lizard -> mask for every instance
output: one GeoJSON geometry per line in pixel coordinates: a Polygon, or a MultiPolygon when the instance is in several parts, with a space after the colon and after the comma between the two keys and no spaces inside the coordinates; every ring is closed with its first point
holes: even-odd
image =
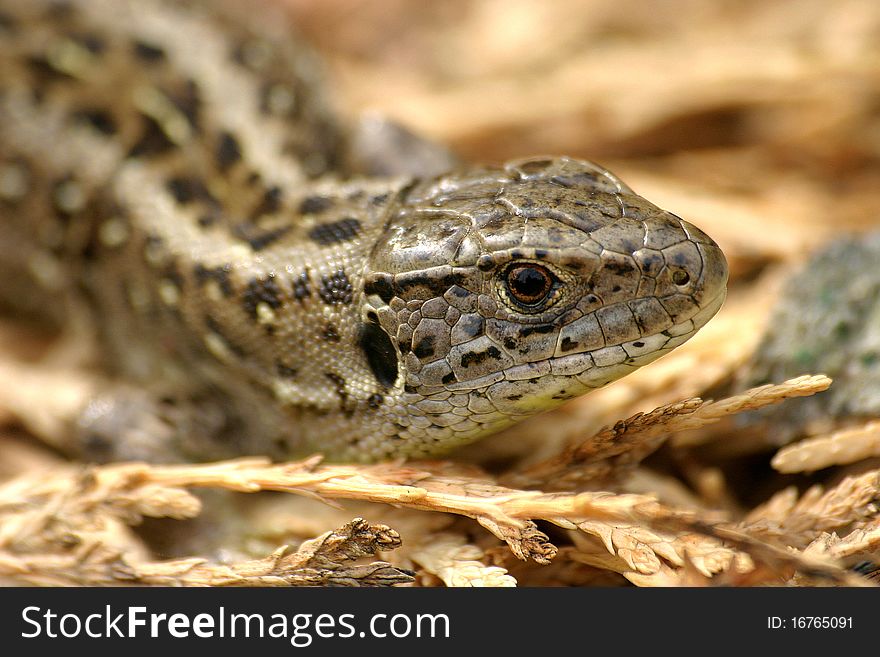
{"type": "Polygon", "coordinates": [[[358,158],[356,133],[333,113],[312,54],[286,25],[219,2],[164,0],[0,0],[0,300],[14,308],[36,312],[64,325],[73,307],[85,307],[94,321],[107,383],[76,416],[72,451],[87,460],[207,460],[254,453],[280,459],[315,451],[335,460],[363,462],[439,455],[614,381],[667,353],[693,336],[721,307],[729,274],[722,249],[699,228],[639,196],[611,172],[592,162],[565,156],[529,157],[489,166],[410,162],[395,155],[358,158]]]}

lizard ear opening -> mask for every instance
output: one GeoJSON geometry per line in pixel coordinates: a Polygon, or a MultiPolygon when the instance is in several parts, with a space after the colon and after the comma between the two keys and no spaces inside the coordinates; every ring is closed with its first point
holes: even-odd
{"type": "Polygon", "coordinates": [[[398,377],[399,365],[397,352],[391,338],[380,325],[374,312],[368,315],[368,321],[361,326],[360,345],[364,352],[369,366],[380,385],[386,389],[393,387],[398,377]]]}

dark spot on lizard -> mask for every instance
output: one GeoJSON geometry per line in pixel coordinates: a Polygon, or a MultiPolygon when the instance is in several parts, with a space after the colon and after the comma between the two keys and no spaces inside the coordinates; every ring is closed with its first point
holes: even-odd
{"type": "Polygon", "coordinates": [[[281,207],[281,203],[283,195],[281,188],[277,186],[270,186],[264,193],[260,201],[255,207],[251,214],[252,221],[264,215],[268,215],[277,213],[281,207]]]}
{"type": "Polygon", "coordinates": [[[229,54],[230,59],[235,63],[249,69],[245,53],[248,46],[248,42],[236,43],[229,54]]]}
{"type": "Polygon", "coordinates": [[[398,376],[398,362],[397,353],[390,337],[377,322],[368,322],[362,326],[359,344],[364,352],[369,366],[377,381],[383,388],[387,389],[393,386],[398,376]]]}
{"type": "Polygon", "coordinates": [[[407,293],[414,290],[424,291],[431,297],[443,296],[447,291],[465,280],[464,274],[456,272],[440,276],[434,276],[420,272],[412,272],[398,275],[394,280],[393,287],[394,293],[398,296],[404,298],[407,293]]]}
{"type": "Polygon", "coordinates": [[[389,275],[380,274],[365,284],[365,293],[378,295],[386,304],[390,302],[394,295],[393,288],[393,278],[389,275]]]}
{"type": "Polygon", "coordinates": [[[242,159],[242,152],[239,144],[235,137],[229,132],[222,132],[219,137],[215,153],[215,158],[217,165],[219,171],[224,172],[242,159]]]}
{"type": "Polygon", "coordinates": [[[331,372],[325,372],[325,376],[334,384],[335,391],[340,399],[342,408],[345,409],[348,398],[348,394],[346,390],[346,382],[344,378],[338,374],[331,372]]]}
{"type": "Polygon", "coordinates": [[[177,262],[173,260],[166,264],[161,273],[163,280],[174,285],[177,289],[182,290],[184,286],[185,280],[179,269],[177,262]]]}
{"type": "Polygon", "coordinates": [[[320,196],[309,196],[302,200],[299,209],[299,214],[319,214],[324,212],[333,207],[334,203],[332,198],[320,196]]]}
{"type": "Polygon", "coordinates": [[[555,329],[552,324],[545,324],[543,325],[530,325],[522,328],[519,332],[521,337],[526,337],[532,334],[546,334],[551,332],[555,329]]]}
{"type": "Polygon", "coordinates": [[[215,281],[218,285],[224,297],[228,298],[232,296],[233,290],[230,278],[230,274],[232,267],[228,264],[217,267],[208,268],[199,263],[194,268],[194,274],[197,285],[202,286],[209,281],[215,281]]]}
{"type": "Polygon", "coordinates": [[[568,337],[564,337],[560,344],[560,351],[565,352],[571,351],[579,346],[579,342],[573,341],[568,337]]]}
{"type": "Polygon", "coordinates": [[[369,408],[374,410],[379,408],[384,401],[384,397],[378,393],[374,393],[368,398],[367,403],[369,408]]]}
{"type": "Polygon", "coordinates": [[[146,64],[153,64],[162,61],[166,58],[164,50],[157,46],[139,40],[135,40],[132,45],[132,50],[136,57],[146,64]]]}
{"type": "Polygon", "coordinates": [[[150,233],[146,235],[144,242],[145,244],[145,253],[155,253],[161,250],[164,246],[164,241],[162,237],[154,233],[150,233]]]}
{"type": "Polygon", "coordinates": [[[143,116],[143,127],[140,138],[136,141],[128,152],[127,156],[131,158],[146,157],[161,154],[175,147],[175,145],[168,137],[156,121],[151,117],[147,116],[143,116]]]}
{"type": "MultiPolygon", "coordinates": [[[[178,145],[156,120],[151,115],[143,114],[144,126],[140,139],[134,144],[129,153],[129,157],[140,157],[160,154],[178,145]]],[[[163,96],[180,112],[194,132],[198,132],[201,103],[196,83],[191,80],[186,80],[181,89],[172,90],[161,88],[155,90],[163,96]]]]}
{"type": "Polygon", "coordinates": [[[360,222],[354,218],[346,218],[330,223],[318,225],[309,230],[308,237],[319,245],[326,246],[347,241],[352,239],[357,236],[360,230],[361,226],[360,222]]]}
{"type": "Polygon", "coordinates": [[[631,274],[635,269],[635,267],[627,261],[620,261],[610,260],[604,263],[603,270],[620,276],[625,276],[631,274]]]}
{"type": "Polygon", "coordinates": [[[200,215],[197,219],[197,223],[201,228],[205,229],[216,224],[218,220],[217,213],[207,213],[200,215]]]}
{"type": "Polygon", "coordinates": [[[300,371],[297,368],[289,366],[277,360],[276,365],[276,370],[279,376],[286,379],[295,379],[300,371]]]}
{"type": "Polygon", "coordinates": [[[304,299],[309,297],[311,293],[310,284],[310,280],[307,268],[301,272],[298,277],[295,278],[292,283],[293,294],[294,298],[301,302],[304,299]]]}
{"type": "Polygon", "coordinates": [[[268,230],[263,230],[248,221],[234,226],[232,232],[235,237],[243,241],[247,242],[254,251],[259,251],[274,243],[291,230],[292,226],[288,225],[284,225],[268,230]]]}
{"type": "Polygon", "coordinates": [[[318,292],[320,297],[326,304],[333,305],[346,305],[351,303],[353,298],[353,288],[347,276],[344,271],[340,269],[328,276],[322,276],[320,286],[318,292]]]}
{"type": "Polygon", "coordinates": [[[173,92],[165,91],[168,98],[183,115],[188,121],[191,127],[197,132],[199,128],[199,115],[201,107],[201,101],[198,90],[197,84],[192,80],[186,80],[182,90],[173,92]]]}
{"type": "Polygon", "coordinates": [[[441,382],[444,384],[448,384],[452,383],[456,381],[456,377],[454,373],[452,372],[449,373],[442,377],[441,382]]]}
{"type": "Polygon", "coordinates": [[[45,56],[37,55],[27,57],[26,61],[31,72],[37,79],[37,87],[51,82],[74,79],[68,73],[53,66],[45,56]]]}
{"type": "Polygon", "coordinates": [[[470,291],[462,287],[456,285],[450,288],[447,293],[456,298],[461,299],[466,298],[472,294],[470,291]]]}
{"type": "Polygon", "coordinates": [[[460,361],[461,367],[466,368],[473,364],[474,365],[478,365],[485,361],[487,358],[498,359],[502,354],[496,346],[490,346],[486,349],[479,352],[467,352],[462,355],[460,361]]]}
{"type": "Polygon", "coordinates": [[[256,320],[258,316],[257,308],[260,303],[264,303],[274,310],[282,306],[280,295],[281,291],[275,279],[275,273],[270,273],[265,277],[252,279],[247,285],[242,297],[242,302],[244,310],[250,315],[252,319],[256,320]]]}
{"type": "Polygon", "coordinates": [[[17,22],[11,15],[4,12],[0,12],[0,30],[11,33],[15,32],[17,30],[18,26],[17,22]]]}
{"type": "Polygon", "coordinates": [[[113,115],[104,110],[95,108],[77,110],[72,115],[73,120],[79,123],[87,125],[105,136],[113,136],[117,131],[117,125],[113,115]]]}
{"type": "Polygon", "coordinates": [[[196,177],[189,177],[179,176],[168,179],[165,185],[167,190],[174,198],[177,203],[184,205],[197,201],[203,201],[210,205],[215,207],[219,205],[218,201],[210,192],[203,181],[196,177]]]}
{"type": "Polygon", "coordinates": [[[478,337],[484,333],[484,320],[481,316],[474,314],[468,314],[461,317],[455,326],[456,333],[466,339],[478,337]]]}
{"type": "Polygon", "coordinates": [[[333,343],[337,343],[340,342],[340,335],[336,327],[330,323],[326,323],[323,329],[322,336],[325,341],[333,343]]]}
{"type": "Polygon", "coordinates": [[[102,55],[106,50],[106,44],[102,38],[96,34],[82,33],[72,33],[68,35],[69,39],[88,51],[93,55],[102,55]]]}
{"type": "Polygon", "coordinates": [[[644,347],[644,342],[640,341],[637,341],[632,343],[635,348],[640,348],[644,347]]]}
{"type": "Polygon", "coordinates": [[[417,344],[413,345],[412,350],[413,354],[420,359],[427,358],[433,356],[435,352],[434,337],[433,335],[425,335],[417,344]]]}

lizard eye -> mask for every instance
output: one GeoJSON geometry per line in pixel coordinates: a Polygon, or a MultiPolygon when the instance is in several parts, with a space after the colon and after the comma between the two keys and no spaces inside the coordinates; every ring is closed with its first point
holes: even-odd
{"type": "Polygon", "coordinates": [[[505,288],[514,301],[523,306],[534,307],[545,301],[552,294],[556,279],[550,271],[544,267],[536,264],[530,263],[526,264],[515,264],[507,269],[504,278],[505,288]]]}

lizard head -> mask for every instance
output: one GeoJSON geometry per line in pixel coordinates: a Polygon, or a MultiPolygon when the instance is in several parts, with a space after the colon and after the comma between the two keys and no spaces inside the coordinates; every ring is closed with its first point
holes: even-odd
{"type": "Polygon", "coordinates": [[[417,184],[401,200],[368,262],[364,283],[371,331],[386,351],[370,365],[397,391],[398,405],[414,418],[402,438],[414,438],[412,453],[429,453],[438,439],[446,446],[466,442],[621,377],[654,360],[686,341],[718,311],[726,295],[727,263],[718,245],[698,228],[642,199],[613,175],[592,163],[566,158],[544,158],[510,162],[502,167],[447,175],[417,184]]]}

